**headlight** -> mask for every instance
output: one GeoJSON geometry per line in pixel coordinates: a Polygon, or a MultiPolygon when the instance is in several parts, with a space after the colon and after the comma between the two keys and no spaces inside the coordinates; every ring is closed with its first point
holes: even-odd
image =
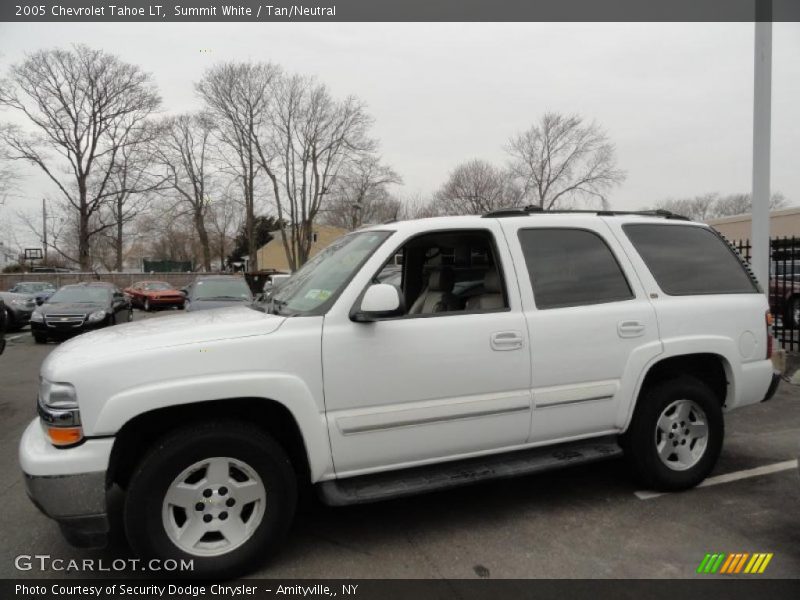
{"type": "Polygon", "coordinates": [[[49,408],[58,409],[69,409],[78,408],[76,393],[74,388],[71,384],[50,382],[42,377],[40,380],[40,389],[39,393],[40,403],[49,408]]]}
{"type": "Polygon", "coordinates": [[[33,310],[35,311],[31,314],[30,321],[39,323],[44,321],[44,318],[42,313],[38,310],[33,310]]]}
{"type": "Polygon", "coordinates": [[[88,322],[94,323],[102,321],[106,316],[106,311],[102,310],[98,310],[91,313],[88,317],[88,322]]]}
{"type": "Polygon", "coordinates": [[[38,410],[41,422],[50,440],[53,445],[62,447],[75,445],[83,440],[83,435],[76,393],[74,387],[67,383],[55,383],[40,377],[40,386],[38,402],[38,410]]]}
{"type": "Polygon", "coordinates": [[[29,303],[29,300],[26,298],[12,298],[10,301],[11,304],[19,306],[23,306],[29,303]]]}

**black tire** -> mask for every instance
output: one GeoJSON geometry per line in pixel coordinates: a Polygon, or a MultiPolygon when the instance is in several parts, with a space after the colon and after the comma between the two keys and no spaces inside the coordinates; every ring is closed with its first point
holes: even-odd
{"type": "Polygon", "coordinates": [[[285,451],[272,437],[257,427],[237,421],[219,421],[184,427],[160,439],[138,465],[131,478],[124,506],[124,519],[126,534],[130,545],[139,556],[149,558],[194,560],[194,570],[188,576],[215,579],[233,578],[251,571],[277,550],[289,530],[295,511],[297,500],[297,484],[295,472],[285,451]],[[179,548],[167,537],[162,520],[162,502],[167,489],[181,472],[198,461],[219,456],[227,457],[242,461],[256,471],[265,486],[269,503],[261,522],[248,540],[228,553],[211,557],[192,555],[179,548]]]}
{"type": "Polygon", "coordinates": [[[800,296],[793,296],[788,300],[786,311],[783,320],[793,328],[800,326],[800,310],[800,296]]]}
{"type": "Polygon", "coordinates": [[[691,376],[681,376],[652,384],[640,394],[631,424],[621,441],[627,459],[638,479],[651,489],[662,491],[677,491],[691,488],[702,482],[714,468],[722,448],[724,436],[724,421],[720,400],[705,383],[691,376]],[[656,426],[661,415],[675,400],[691,400],[700,407],[705,414],[708,430],[708,437],[705,449],[696,464],[684,470],[675,470],[664,463],[659,457],[656,444],[656,426]]]}
{"type": "Polygon", "coordinates": [[[149,299],[145,299],[143,305],[143,310],[146,312],[150,312],[151,310],[149,299]]]}
{"type": "Polygon", "coordinates": [[[46,344],[47,342],[47,336],[46,336],[39,334],[34,333],[33,336],[34,340],[36,344],[46,344]]]}

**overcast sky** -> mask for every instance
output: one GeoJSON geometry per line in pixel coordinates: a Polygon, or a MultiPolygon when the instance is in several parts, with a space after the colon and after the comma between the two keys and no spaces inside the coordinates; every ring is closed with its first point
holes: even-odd
{"type": "MultiPolygon", "coordinates": [[[[579,114],[599,122],[616,145],[619,165],[627,172],[627,181],[610,195],[613,208],[638,209],[656,200],[718,191],[724,193],[749,191],[751,183],[754,24],[500,24],[373,24],[262,23],[252,24],[1,24],[0,29],[0,71],[33,50],[79,42],[110,51],[152,73],[162,93],[166,113],[199,108],[192,85],[213,62],[229,60],[260,60],[276,62],[289,71],[315,75],[339,95],[354,94],[365,100],[375,120],[374,134],[380,141],[383,158],[403,176],[402,194],[431,193],[457,163],[477,157],[504,164],[504,145],[511,135],[530,126],[547,110],[579,114]]],[[[800,23],[773,25],[772,190],[783,192],[792,203],[800,204],[800,23]]],[[[13,210],[37,207],[42,194],[53,193],[39,176],[28,176],[0,217],[7,220],[13,210]]],[[[0,112],[0,121],[12,115],[0,112]]]]}

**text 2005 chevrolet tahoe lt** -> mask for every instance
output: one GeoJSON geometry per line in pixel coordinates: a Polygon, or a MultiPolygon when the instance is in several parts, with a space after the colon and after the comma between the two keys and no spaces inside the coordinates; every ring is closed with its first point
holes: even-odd
{"type": "Polygon", "coordinates": [[[250,569],[279,546],[292,520],[298,493],[313,487],[330,504],[360,503],[447,487],[480,479],[524,474],[624,453],[640,480],[658,490],[678,490],[699,484],[714,467],[724,439],[724,412],[770,398],[778,381],[772,369],[767,299],[731,247],[710,228],[669,215],[569,214],[508,210],[480,217],[450,217],[389,224],[363,229],[342,237],[303,266],[276,292],[266,313],[243,307],[158,318],[82,335],[53,351],[42,365],[37,417],[21,439],[20,460],[31,498],[77,544],[102,544],[108,531],[106,492],[114,484],[125,490],[124,521],[128,540],[140,556],[193,559],[197,575],[230,576],[250,569]]]}

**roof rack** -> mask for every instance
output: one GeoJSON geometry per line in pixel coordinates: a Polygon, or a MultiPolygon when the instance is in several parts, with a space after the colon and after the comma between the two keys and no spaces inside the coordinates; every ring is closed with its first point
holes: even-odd
{"type": "Polygon", "coordinates": [[[543,210],[541,207],[530,205],[523,207],[516,207],[504,208],[489,212],[481,216],[484,218],[500,218],[518,216],[529,216],[543,214],[593,214],[599,216],[616,216],[635,215],[657,217],[668,219],[682,220],[689,221],[688,217],[674,213],[670,211],[661,209],[634,211],[594,210],[568,209],[543,210]]]}

